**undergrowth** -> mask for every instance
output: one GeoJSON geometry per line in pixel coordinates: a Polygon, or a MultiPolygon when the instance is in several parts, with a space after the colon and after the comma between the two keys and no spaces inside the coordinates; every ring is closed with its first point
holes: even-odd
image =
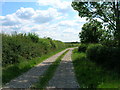
{"type": "Polygon", "coordinates": [[[77,80],[81,88],[120,88],[120,77],[116,72],[108,71],[99,66],[95,63],[91,61],[88,58],[87,60],[86,53],[81,53],[76,50],[74,50],[72,55],[73,63],[77,80]]]}

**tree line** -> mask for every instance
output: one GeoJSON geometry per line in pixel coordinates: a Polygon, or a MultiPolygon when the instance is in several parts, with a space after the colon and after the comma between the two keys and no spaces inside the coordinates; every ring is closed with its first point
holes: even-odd
{"type": "MultiPolygon", "coordinates": [[[[81,42],[86,43],[97,43],[101,41],[105,42],[103,43],[113,42],[114,41],[115,46],[119,46],[120,48],[120,2],[115,0],[114,0],[110,2],[83,2],[80,0],[80,2],[73,1],[72,4],[73,9],[77,11],[78,11],[80,17],[87,17],[87,19],[89,22],[84,25],[82,29],[82,33],[81,31],[80,36],[81,42]],[[96,20],[97,17],[98,19],[102,21],[101,22],[96,20]]],[[[114,43],[110,43],[112,44],[114,43]]]]}
{"type": "Polygon", "coordinates": [[[100,65],[107,69],[116,71],[116,72],[120,73],[120,69],[119,71],[120,65],[120,2],[115,0],[112,1],[114,2],[82,2],[82,0],[78,0],[81,2],[78,2],[74,0],[71,4],[74,10],[78,11],[78,15],[81,17],[86,17],[88,22],[83,25],[82,30],[79,34],[81,44],[78,49],[79,52],[85,52],[87,56],[87,60],[88,59],[92,61],[97,63],[97,65],[100,65]]]}

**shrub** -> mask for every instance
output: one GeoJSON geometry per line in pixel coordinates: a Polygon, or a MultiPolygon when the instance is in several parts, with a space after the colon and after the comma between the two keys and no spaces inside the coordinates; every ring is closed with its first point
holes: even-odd
{"type": "Polygon", "coordinates": [[[81,52],[86,52],[86,50],[88,46],[87,44],[82,44],[78,47],[78,51],[81,52]]]}
{"type": "Polygon", "coordinates": [[[120,66],[120,49],[119,48],[111,47],[112,48],[108,47],[98,44],[92,44],[94,45],[89,45],[89,46],[86,51],[87,55],[87,58],[92,61],[97,63],[98,64],[103,66],[108,69],[118,70],[116,71],[120,72],[119,68],[120,68],[119,64],[120,66]]]}
{"type": "Polygon", "coordinates": [[[2,63],[2,65],[5,66],[11,64],[13,64],[21,62],[21,58],[24,58],[24,60],[29,60],[35,57],[41,57],[43,55],[55,50],[65,48],[65,44],[63,42],[50,39],[51,38],[40,38],[35,34],[29,33],[28,35],[26,34],[16,34],[10,35],[2,34],[2,60],[3,58],[2,63]]]}
{"type": "Polygon", "coordinates": [[[109,52],[109,56],[106,57],[108,57],[106,62],[105,65],[109,67],[107,68],[113,69],[119,72],[120,72],[120,48],[116,48],[118,47],[114,48],[116,47],[112,48],[108,48],[109,52]]]}
{"type": "Polygon", "coordinates": [[[103,46],[99,44],[92,44],[88,46],[87,50],[86,50],[86,53],[87,53],[87,58],[91,60],[99,63],[103,63],[103,62],[101,62],[101,60],[103,61],[104,60],[103,57],[105,54],[104,52],[101,52],[103,48],[103,46]],[[100,55],[100,54],[102,54],[100,55]],[[101,56],[102,55],[102,56],[101,56]]]}
{"type": "Polygon", "coordinates": [[[39,39],[38,35],[30,33],[29,32],[28,37],[34,42],[36,43],[40,40],[39,39]]]}

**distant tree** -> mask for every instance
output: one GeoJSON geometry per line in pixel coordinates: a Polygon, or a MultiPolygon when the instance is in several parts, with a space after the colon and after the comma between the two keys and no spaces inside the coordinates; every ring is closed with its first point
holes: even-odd
{"type": "Polygon", "coordinates": [[[80,40],[81,38],[81,43],[98,43],[99,42],[103,32],[102,26],[101,22],[100,22],[96,20],[93,20],[89,22],[84,24],[82,28],[82,30],[79,34],[80,40]]]}
{"type": "Polygon", "coordinates": [[[119,46],[120,44],[120,1],[118,0],[111,0],[111,2],[100,2],[102,1],[96,2],[83,2],[83,0],[74,0],[71,5],[72,5],[73,9],[78,11],[79,12],[79,16],[82,17],[87,17],[89,19],[99,18],[100,19],[104,22],[106,23],[107,27],[109,30],[113,30],[113,33],[115,37],[115,40],[118,41],[119,46]]]}

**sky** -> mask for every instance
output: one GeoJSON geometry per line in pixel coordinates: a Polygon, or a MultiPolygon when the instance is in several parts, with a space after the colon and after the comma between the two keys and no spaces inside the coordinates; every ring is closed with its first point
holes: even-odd
{"type": "Polygon", "coordinates": [[[79,36],[78,36],[84,23],[86,23],[86,18],[81,18],[78,16],[78,12],[72,9],[71,4],[72,0],[34,0],[34,2],[15,2],[15,0],[14,1],[5,2],[1,2],[2,7],[1,8],[2,12],[0,16],[0,23],[2,23],[1,27],[0,25],[0,30],[5,33],[10,34],[16,31],[18,33],[36,33],[39,37],[43,38],[44,37],[49,37],[55,40],[59,40],[65,42],[72,42],[79,41],[79,36]]]}

